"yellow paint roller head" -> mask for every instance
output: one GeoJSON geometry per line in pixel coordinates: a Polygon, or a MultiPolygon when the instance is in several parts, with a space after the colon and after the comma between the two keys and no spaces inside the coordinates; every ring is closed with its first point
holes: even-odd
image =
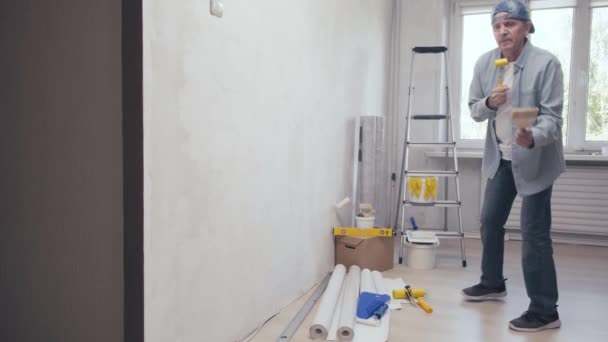
{"type": "MultiPolygon", "coordinates": [[[[409,297],[405,288],[400,288],[402,289],[394,289],[392,293],[393,293],[393,298],[398,299],[409,299],[409,297]]],[[[422,297],[426,295],[426,291],[424,289],[418,288],[413,288],[415,289],[411,289],[414,296],[416,298],[422,297]]]]}
{"type": "Polygon", "coordinates": [[[503,67],[507,65],[508,63],[508,59],[506,58],[503,58],[495,60],[495,64],[497,68],[503,67]]]}
{"type": "MultiPolygon", "coordinates": [[[[498,69],[499,67],[499,71],[502,71],[502,68],[507,65],[508,65],[508,59],[506,58],[503,58],[495,60],[495,64],[498,69]]],[[[502,76],[502,72],[498,75],[500,75],[498,79],[498,87],[501,88],[502,88],[503,84],[502,76]]]]}

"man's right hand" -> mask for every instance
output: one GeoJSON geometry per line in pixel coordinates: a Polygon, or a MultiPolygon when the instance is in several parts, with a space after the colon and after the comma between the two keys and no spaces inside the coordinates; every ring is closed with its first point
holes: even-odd
{"type": "Polygon", "coordinates": [[[507,91],[510,89],[506,87],[497,87],[492,90],[492,91],[491,95],[487,98],[487,103],[486,103],[488,107],[494,110],[497,110],[499,106],[505,103],[507,99],[507,91]]]}

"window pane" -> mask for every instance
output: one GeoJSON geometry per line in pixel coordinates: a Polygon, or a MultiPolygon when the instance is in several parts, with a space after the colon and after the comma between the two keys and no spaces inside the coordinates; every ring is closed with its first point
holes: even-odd
{"type": "Polygon", "coordinates": [[[535,46],[548,50],[558,58],[562,65],[562,69],[564,76],[564,105],[562,114],[563,122],[562,133],[564,145],[567,141],[567,133],[568,115],[570,68],[572,48],[573,16],[574,12],[573,8],[537,10],[532,11],[532,20],[536,29],[535,33],[529,35],[530,39],[535,46]]]}
{"type": "Polygon", "coordinates": [[[496,47],[496,44],[492,32],[489,13],[468,15],[463,16],[463,35],[462,58],[462,65],[460,109],[460,139],[484,139],[486,133],[487,121],[480,123],[473,121],[470,115],[470,110],[468,106],[469,90],[473,75],[474,66],[478,58],[484,53],[496,47]]]}
{"type": "Polygon", "coordinates": [[[608,141],[608,66],[606,62],[608,59],[608,8],[594,8],[592,11],[592,24],[590,54],[589,79],[588,110],[586,121],[586,141],[608,141]]]}

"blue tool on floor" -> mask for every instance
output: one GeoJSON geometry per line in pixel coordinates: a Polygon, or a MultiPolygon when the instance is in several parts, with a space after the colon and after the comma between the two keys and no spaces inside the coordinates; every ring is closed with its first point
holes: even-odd
{"type": "Polygon", "coordinates": [[[368,292],[362,292],[359,297],[357,309],[357,317],[364,319],[368,319],[372,317],[379,319],[385,314],[388,308],[387,304],[390,300],[390,296],[377,294],[368,292]]]}

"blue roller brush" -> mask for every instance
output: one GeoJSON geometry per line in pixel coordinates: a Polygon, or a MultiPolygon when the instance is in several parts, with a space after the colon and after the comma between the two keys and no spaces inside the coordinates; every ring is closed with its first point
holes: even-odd
{"type": "Polygon", "coordinates": [[[368,319],[374,317],[379,320],[386,312],[388,308],[387,304],[390,300],[390,296],[366,292],[362,292],[359,297],[357,309],[357,317],[361,319],[368,319]]]}

